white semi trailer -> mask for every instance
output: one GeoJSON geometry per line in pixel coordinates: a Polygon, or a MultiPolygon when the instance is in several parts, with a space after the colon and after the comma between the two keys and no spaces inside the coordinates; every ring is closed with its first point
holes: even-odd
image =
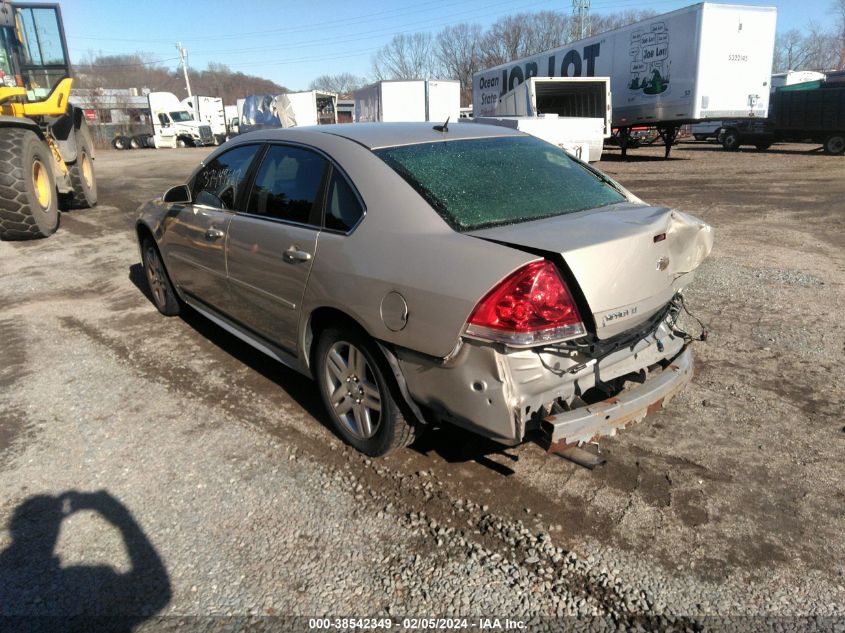
{"type": "Polygon", "coordinates": [[[414,122],[435,121],[443,123],[448,119],[456,122],[460,115],[460,82],[451,80],[385,80],[369,85],[354,92],[355,110],[355,122],[414,122]]]}
{"type": "Polygon", "coordinates": [[[500,97],[530,77],[543,76],[562,77],[609,76],[614,97],[612,121],[624,153],[629,143],[629,128],[636,126],[656,127],[665,143],[667,157],[680,125],[709,119],[767,117],[777,12],[775,7],[765,7],[700,3],[477,73],[473,76],[473,104],[475,116],[495,116],[500,97]]]}

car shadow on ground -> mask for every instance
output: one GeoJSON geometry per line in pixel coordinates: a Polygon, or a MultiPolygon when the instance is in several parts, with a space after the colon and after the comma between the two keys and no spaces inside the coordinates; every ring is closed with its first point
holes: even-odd
{"type": "MultiPolygon", "coordinates": [[[[341,440],[324,408],[317,385],[312,379],[286,367],[279,362],[263,354],[187,306],[180,318],[201,336],[278,387],[311,416],[341,440]]],[[[426,430],[410,447],[418,453],[424,455],[435,453],[448,463],[473,462],[506,476],[515,472],[507,466],[491,458],[495,456],[503,461],[517,462],[518,457],[509,453],[510,448],[453,425],[435,425],[426,430]]],[[[155,308],[142,265],[138,262],[129,268],[129,279],[155,308]]]]}
{"type": "Polygon", "coordinates": [[[56,495],[33,495],[16,507],[8,526],[11,542],[0,554],[0,615],[8,630],[69,631],[88,631],[127,632],[156,615],[171,601],[172,593],[169,576],[161,558],[131,513],[120,501],[104,490],[91,493],[72,490],[56,495]],[[131,569],[120,574],[108,561],[97,564],[62,566],[56,548],[64,520],[78,512],[93,512],[119,532],[131,569]]]}
{"type": "Polygon", "coordinates": [[[411,449],[423,455],[436,454],[447,463],[457,463],[474,462],[499,474],[505,476],[513,475],[515,471],[504,462],[517,462],[519,457],[512,453],[513,449],[469,431],[453,425],[445,424],[428,429],[411,445],[411,449]]]}
{"type": "MultiPolygon", "coordinates": [[[[788,149],[780,149],[776,147],[769,148],[765,150],[759,150],[750,145],[748,146],[742,146],[735,152],[760,154],[758,153],[779,154],[789,156],[813,155],[822,153],[822,146],[811,146],[811,148],[806,150],[788,149]]],[[[692,143],[682,145],[675,149],[683,151],[706,152],[728,152],[720,144],[705,143],[700,144],[692,143]]]]}
{"type": "MultiPolygon", "coordinates": [[[[660,156],[637,154],[638,149],[629,149],[626,157],[622,157],[619,148],[608,149],[606,148],[603,152],[600,159],[600,163],[617,162],[627,162],[631,163],[644,162],[686,161],[691,159],[672,155],[667,158],[660,156]]],[[[678,148],[673,147],[673,152],[678,148]]]]}

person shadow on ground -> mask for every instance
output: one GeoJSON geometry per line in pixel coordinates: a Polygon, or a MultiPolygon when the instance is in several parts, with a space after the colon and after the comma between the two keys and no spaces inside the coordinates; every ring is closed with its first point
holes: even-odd
{"type": "Polygon", "coordinates": [[[0,628],[12,631],[86,631],[128,632],[163,609],[170,601],[172,595],[169,576],[159,555],[127,508],[106,491],[87,493],[70,491],[56,496],[40,495],[30,497],[17,507],[9,523],[12,542],[0,555],[0,628]],[[121,574],[109,565],[82,565],[61,567],[55,549],[63,520],[75,513],[88,510],[96,512],[120,532],[132,569],[121,574]]]}

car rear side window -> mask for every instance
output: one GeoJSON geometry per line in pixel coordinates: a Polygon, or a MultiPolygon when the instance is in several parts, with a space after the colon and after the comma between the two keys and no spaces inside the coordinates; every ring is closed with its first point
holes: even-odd
{"type": "Polygon", "coordinates": [[[353,228],[363,214],[363,210],[354,192],[348,182],[338,170],[334,169],[329,185],[325,213],[325,228],[346,232],[353,228]]]}
{"type": "Polygon", "coordinates": [[[595,208],[626,201],[625,196],[601,176],[573,159],[562,149],[533,137],[523,135],[480,139],[470,139],[392,147],[376,150],[376,154],[418,191],[453,229],[463,231],[523,222],[595,208]]]}
{"type": "Polygon", "coordinates": [[[320,193],[320,187],[328,161],[318,153],[297,147],[275,145],[270,147],[257,173],[246,210],[249,213],[270,218],[305,224],[311,223],[315,201],[320,193]]]}
{"type": "Polygon", "coordinates": [[[234,148],[218,156],[198,172],[193,184],[192,193],[192,198],[195,204],[222,209],[234,209],[240,193],[245,185],[245,180],[251,164],[260,149],[261,145],[248,145],[234,148]]]}

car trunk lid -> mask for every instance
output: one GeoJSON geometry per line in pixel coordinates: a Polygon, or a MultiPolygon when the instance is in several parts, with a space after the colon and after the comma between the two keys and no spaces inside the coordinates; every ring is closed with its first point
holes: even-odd
{"type": "Polygon", "coordinates": [[[691,274],[712,249],[712,227],[694,217],[668,208],[624,203],[603,208],[522,223],[471,231],[469,235],[522,249],[562,256],[587,303],[595,323],[596,335],[601,339],[610,338],[645,321],[671,299],[673,295],[691,280],[691,274]]]}

